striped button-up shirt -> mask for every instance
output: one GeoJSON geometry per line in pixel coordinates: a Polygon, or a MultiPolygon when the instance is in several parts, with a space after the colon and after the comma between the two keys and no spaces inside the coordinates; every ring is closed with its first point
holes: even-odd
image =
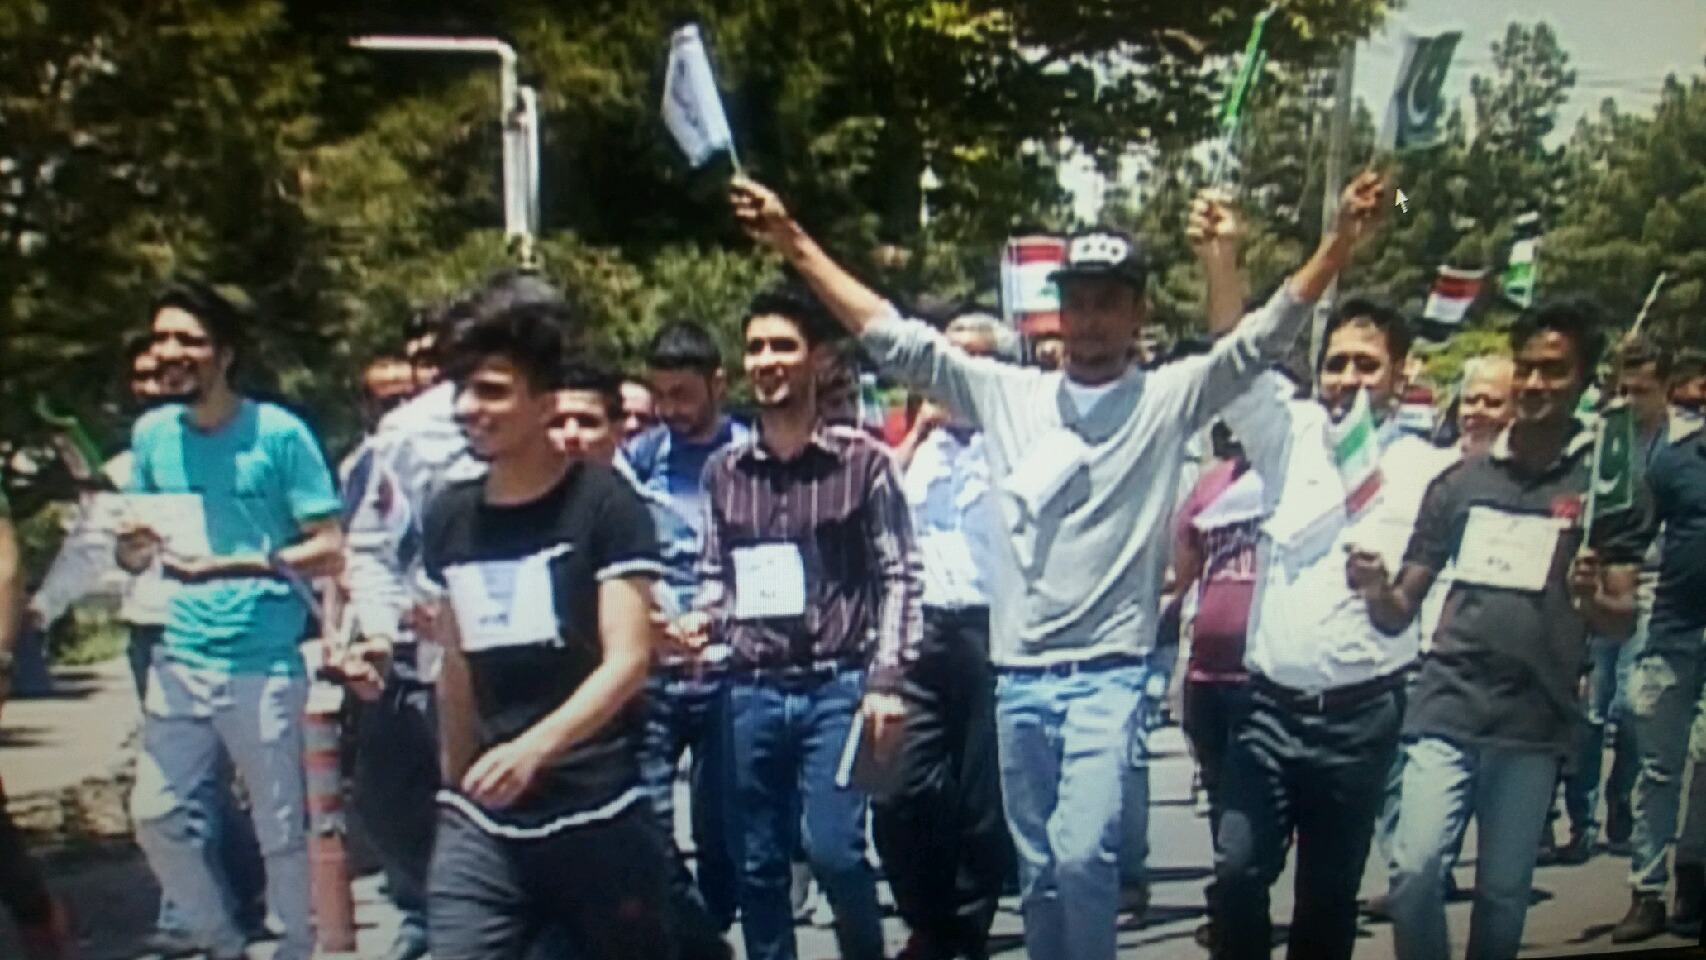
{"type": "Polygon", "coordinates": [[[888,451],[865,433],[841,426],[820,426],[799,456],[782,461],[763,446],[757,433],[720,451],[706,468],[709,518],[700,569],[702,588],[695,606],[711,613],[721,637],[731,645],[734,670],[783,669],[833,661],[868,663],[871,689],[896,690],[905,665],[913,661],[922,629],[920,606],[920,563],[902,486],[888,451]],[[736,551],[768,545],[794,545],[804,570],[805,602],[800,615],[745,619],[734,616],[739,604],[734,558],[736,551]]]}

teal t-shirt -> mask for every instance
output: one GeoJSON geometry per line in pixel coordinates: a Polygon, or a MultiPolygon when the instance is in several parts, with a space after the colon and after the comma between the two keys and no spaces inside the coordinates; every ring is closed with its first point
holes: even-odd
{"type": "MultiPolygon", "coordinates": [[[[237,414],[212,433],[195,427],[185,406],[173,404],[150,412],[134,426],[132,448],[134,458],[131,491],[142,493],[193,493],[201,496],[209,544],[215,556],[274,551],[300,540],[305,523],[336,517],[340,506],[325,459],[305,423],[276,404],[243,400],[237,414]]],[[[182,585],[169,604],[164,640],[165,655],[189,666],[236,674],[296,674],[304,670],[298,650],[309,612],[283,579],[256,577],[227,579],[182,585]]]]}

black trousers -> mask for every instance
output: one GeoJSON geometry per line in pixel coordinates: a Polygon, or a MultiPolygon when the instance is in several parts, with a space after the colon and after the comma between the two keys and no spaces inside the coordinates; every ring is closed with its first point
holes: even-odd
{"type": "Polygon", "coordinates": [[[27,851],[23,836],[8,813],[4,787],[0,785],[0,903],[10,912],[15,923],[21,928],[39,928],[51,923],[53,910],[51,897],[38,865],[27,851]]]}
{"type": "Polygon", "coordinates": [[[989,623],[987,608],[960,610],[926,608],[919,659],[905,689],[909,710],[901,758],[901,785],[894,795],[873,804],[873,836],[901,916],[926,947],[942,957],[982,957],[1005,880],[1012,871],[1015,855],[1003,815],[994,713],[994,680],[988,657],[989,623]]]}
{"type": "Polygon", "coordinates": [[[669,897],[669,865],[664,841],[650,806],[642,800],[610,820],[571,827],[539,839],[508,839],[490,835],[455,808],[441,807],[429,886],[430,941],[434,960],[521,960],[547,923],[561,924],[577,960],[672,960],[676,947],[669,897]]]}
{"type": "Polygon", "coordinates": [[[1231,747],[1223,769],[1224,803],[1216,849],[1215,879],[1210,898],[1218,945],[1218,960],[1266,960],[1271,954],[1270,888],[1282,872],[1293,834],[1298,848],[1294,909],[1287,953],[1289,960],[1350,960],[1356,938],[1358,893],[1385,784],[1397,751],[1405,698],[1401,685],[1329,713],[1313,713],[1287,706],[1255,683],[1235,723],[1231,747]]]}
{"type": "Polygon", "coordinates": [[[411,923],[424,923],[428,874],[436,825],[435,798],[440,782],[437,717],[434,687],[393,669],[379,698],[372,702],[357,701],[353,709],[355,753],[350,806],[372,843],[383,868],[390,897],[411,923]]]}
{"type": "Polygon", "coordinates": [[[1224,766],[1231,746],[1235,723],[1243,710],[1248,694],[1248,683],[1241,681],[1201,681],[1187,680],[1183,687],[1181,725],[1201,774],[1201,782],[1208,799],[1211,833],[1211,840],[1217,841],[1220,820],[1224,805],[1224,766]]]}

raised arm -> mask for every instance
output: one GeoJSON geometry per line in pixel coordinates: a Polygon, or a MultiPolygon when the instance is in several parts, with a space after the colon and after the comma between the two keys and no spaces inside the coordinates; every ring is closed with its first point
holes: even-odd
{"type": "Polygon", "coordinates": [[[1206,306],[1205,315],[1209,336],[1217,339],[1235,328],[1244,312],[1244,303],[1247,296],[1247,277],[1239,264],[1244,236],[1243,222],[1227,198],[1217,191],[1204,191],[1193,201],[1187,225],[1187,240],[1204,269],[1206,285],[1206,306]]]}
{"type": "Polygon", "coordinates": [[[973,358],[953,345],[938,331],[921,321],[902,319],[892,305],[839,265],[797,224],[774,192],[746,178],[736,178],[731,188],[731,203],[742,228],[757,242],[781,254],[843,326],[857,338],[884,374],[939,399],[977,427],[983,425],[982,411],[1014,391],[1014,383],[1025,378],[1026,372],[988,358],[973,358]]]}
{"type": "MultiPolygon", "coordinates": [[[[1342,194],[1337,220],[1308,261],[1262,307],[1242,319],[1230,333],[1218,341],[1207,356],[1190,367],[1198,376],[1184,411],[1193,426],[1199,428],[1250,386],[1256,377],[1289,349],[1310,316],[1310,309],[1350,259],[1358,243],[1375,231],[1383,212],[1388,182],[1375,172],[1364,172],[1353,179],[1342,194]]],[[[1192,239],[1197,244],[1218,242],[1217,225],[1234,226],[1223,209],[1216,215],[1192,219],[1192,231],[1210,231],[1192,239]]],[[[1236,277],[1226,272],[1229,260],[1222,255],[1204,266],[1214,268],[1217,285],[1236,284],[1236,277]]]]}

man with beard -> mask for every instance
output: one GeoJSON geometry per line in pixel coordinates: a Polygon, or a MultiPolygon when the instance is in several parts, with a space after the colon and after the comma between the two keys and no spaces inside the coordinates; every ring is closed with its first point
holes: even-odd
{"type": "Polygon", "coordinates": [[[563,368],[563,335],[572,320],[563,304],[481,308],[446,341],[446,365],[455,389],[455,413],[472,455],[488,465],[484,476],[450,483],[432,502],[422,523],[423,566],[441,600],[433,622],[445,656],[439,685],[445,778],[430,881],[431,952],[440,960],[519,960],[549,918],[564,924],[578,955],[593,960],[646,960],[674,956],[665,854],[639,775],[640,702],[651,656],[653,584],[660,568],[649,516],[635,491],[607,466],[570,459],[550,438],[563,368]]]}
{"type": "Polygon", "coordinates": [[[1070,240],[1060,282],[1066,349],[1061,372],[1049,373],[967,356],[927,324],[901,318],[894,307],[846,272],[795,222],[775,193],[744,179],[734,183],[731,200],[736,216],[752,238],[783,255],[888,375],[941,401],[983,432],[1005,531],[991,565],[991,630],[1004,803],[1020,859],[1026,945],[1032,960],[1111,960],[1116,951],[1120,888],[1118,862],[1124,771],[1156,626],[1186,443],[1290,345],[1317,299],[1388,205],[1385,180],[1371,173],[1358,176],[1345,191],[1338,219],[1314,255],[1265,307],[1247,317],[1208,354],[1145,372],[1135,361],[1133,345],[1148,317],[1146,256],[1131,237],[1108,230],[1083,231],[1070,240]]]}
{"type": "Polygon", "coordinates": [[[298,646],[309,612],[294,583],[339,572],[342,549],[337,500],[321,450],[306,425],[282,407],[242,397],[232,382],[244,332],[244,316],[225,296],[200,282],[177,282],[153,303],[151,327],[163,393],[177,402],[144,415],[133,430],[131,492],[198,495],[212,553],[198,558],[161,550],[162,532],[138,527],[119,536],[118,560],[127,571],[140,572],[157,559],[176,589],[169,603],[166,625],[148,676],[142,749],[131,806],[139,844],[191,932],[214,960],[246,956],[246,938],[202,850],[196,830],[197,799],[219,775],[221,756],[235,762],[249,788],[253,821],[265,863],[269,905],[284,927],[276,958],[302,960],[314,952],[306,839],[302,717],[309,683],[298,646]]]}
{"type": "Polygon", "coordinates": [[[1444,872],[1463,820],[1473,814],[1478,824],[1477,884],[1467,949],[1471,958],[1514,959],[1521,946],[1538,846],[1561,766],[1578,746],[1580,717],[1577,694],[1589,631],[1622,640],[1634,631],[1636,573],[1651,536],[1645,493],[1637,486],[1635,508],[1592,519],[1591,541],[1582,532],[1595,429],[1577,419],[1576,407],[1604,348],[1597,309],[1579,300],[1544,304],[1524,314],[1510,331],[1517,389],[1515,421],[1485,455],[1458,462],[1431,484],[1395,580],[1381,557],[1355,552],[1347,563],[1347,578],[1364,601],[1373,624],[1390,634],[1406,630],[1438,575],[1451,564],[1453,577],[1433,649],[1424,662],[1404,719],[1406,759],[1390,901],[1399,960],[1446,960],[1451,954],[1444,904],[1444,872]]]}
{"type": "Polygon", "coordinates": [[[917,561],[905,497],[887,450],[859,429],[823,423],[817,406],[816,379],[827,319],[810,297],[782,291],[761,295],[750,305],[744,325],[745,367],[760,414],[754,434],[713,456],[705,475],[710,505],[701,572],[704,585],[692,612],[676,625],[677,642],[698,650],[714,640],[729,644],[733,768],[743,843],[739,902],[748,957],[754,960],[792,960],[797,955],[789,897],[789,862],[803,814],[806,855],[833,908],[840,955],[848,960],[880,960],[884,953],[874,874],[865,858],[866,797],[837,777],[844,746],[857,721],[880,755],[893,750],[906,711],[898,692],[919,635],[917,561]]]}
{"type": "MultiPolygon", "coordinates": [[[[665,567],[663,587],[669,591],[667,610],[687,611],[696,593],[708,494],[705,484],[706,465],[720,450],[748,439],[749,431],[722,411],[726,382],[720,351],[707,330],[689,321],[666,325],[652,338],[647,357],[648,375],[661,424],[628,441],[623,451],[635,481],[652,505],[665,567]]],[[[644,775],[661,823],[673,839],[675,774],[683,753],[691,750],[690,785],[692,835],[697,855],[697,883],[687,874],[680,852],[676,850],[678,894],[697,897],[718,929],[727,931],[736,916],[739,876],[730,829],[732,780],[727,741],[727,646],[721,644],[692,656],[677,648],[660,648],[650,684],[644,775]]]]}
{"type": "MultiPolygon", "coordinates": [[[[253,828],[234,800],[228,763],[205,785],[193,814],[208,862],[243,930],[253,939],[265,933],[264,874],[253,828]]],[[[109,531],[95,530],[90,513],[83,512],[30,602],[28,614],[31,626],[44,631],[111,569],[114,545],[109,531]]],[[[158,561],[125,580],[118,616],[128,629],[127,655],[139,701],[145,698],[148,673],[163,633],[172,585],[164,579],[158,561]]],[[[131,407],[139,416],[171,400],[162,391],[159,361],[154,354],[151,334],[142,333],[127,342],[128,380],[131,407]]],[[[196,953],[199,948],[170,897],[162,897],[154,931],[144,944],[145,952],[171,958],[196,953]]],[[[128,485],[133,468],[133,455],[127,450],[110,459],[103,470],[116,487],[128,485]]]]}

